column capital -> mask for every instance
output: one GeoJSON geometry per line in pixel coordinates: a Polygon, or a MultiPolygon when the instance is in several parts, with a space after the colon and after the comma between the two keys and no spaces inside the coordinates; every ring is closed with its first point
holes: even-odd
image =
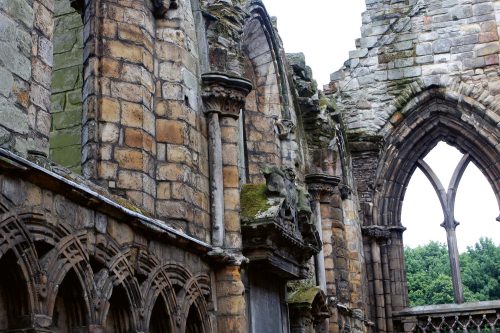
{"type": "Polygon", "coordinates": [[[325,174],[309,174],[305,176],[305,181],[308,186],[308,192],[310,193],[314,200],[321,201],[321,199],[328,201],[332,197],[335,192],[335,188],[337,187],[340,182],[340,178],[338,177],[325,174]]]}
{"type": "Polygon", "coordinates": [[[202,96],[205,105],[206,113],[219,113],[220,115],[235,118],[239,118],[240,111],[245,105],[246,97],[253,88],[251,82],[241,77],[232,76],[225,73],[213,72],[202,74],[203,89],[202,96]]]}

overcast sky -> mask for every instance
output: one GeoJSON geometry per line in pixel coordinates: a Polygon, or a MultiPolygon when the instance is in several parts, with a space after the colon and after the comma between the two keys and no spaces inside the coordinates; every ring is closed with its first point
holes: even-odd
{"type": "MultiPolygon", "coordinates": [[[[305,54],[307,64],[312,67],[314,76],[321,87],[329,82],[329,75],[340,68],[347,59],[349,51],[355,49],[355,39],[360,37],[361,14],[365,9],[364,0],[263,0],[270,15],[278,17],[278,29],[287,53],[301,52],[305,54]]],[[[463,176],[457,193],[455,219],[461,223],[457,228],[458,247],[461,252],[474,243],[482,236],[492,237],[496,244],[500,244],[500,222],[496,222],[496,218],[499,214],[493,190],[479,170],[471,163],[463,176]]],[[[443,215],[437,196],[424,174],[417,170],[410,181],[403,206],[402,223],[408,229],[404,234],[404,244],[412,247],[425,244],[432,239],[446,244],[446,232],[440,225],[443,220],[443,215]]],[[[462,155],[458,150],[443,143],[429,153],[425,160],[434,170],[446,189],[453,172],[462,155]]]]}

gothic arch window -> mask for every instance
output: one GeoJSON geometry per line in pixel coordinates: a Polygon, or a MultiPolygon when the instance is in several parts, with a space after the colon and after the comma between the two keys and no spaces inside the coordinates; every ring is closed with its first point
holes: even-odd
{"type": "MultiPolygon", "coordinates": [[[[471,300],[464,296],[464,287],[470,298],[472,293],[462,281],[460,265],[460,255],[468,245],[472,246],[474,242],[478,242],[480,236],[494,237],[493,241],[497,243],[500,232],[500,226],[495,221],[497,207],[494,193],[484,177],[473,163],[470,154],[461,152],[441,141],[438,145],[423,158],[417,160],[416,168],[406,191],[402,214],[402,225],[409,228],[404,234],[404,241],[406,246],[414,247],[430,240],[446,244],[448,252],[449,267],[453,288],[453,295],[443,295],[441,302],[447,299],[459,303],[471,300]],[[461,184],[465,181],[475,183],[466,188],[461,184]]],[[[409,288],[413,287],[416,272],[408,272],[413,277],[408,283],[409,288]]],[[[411,302],[413,294],[417,290],[409,290],[411,302]]],[[[445,251],[433,245],[436,251],[445,251]]],[[[443,265],[441,261],[434,265],[443,265]]]]}

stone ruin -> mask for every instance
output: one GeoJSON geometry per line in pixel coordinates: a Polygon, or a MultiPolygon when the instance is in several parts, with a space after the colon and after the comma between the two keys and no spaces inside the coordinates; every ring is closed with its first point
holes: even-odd
{"type": "MultiPolygon", "coordinates": [[[[367,0],[361,34],[343,67],[331,75],[331,82],[320,91],[302,54],[286,54],[274,22],[260,0],[0,0],[0,332],[252,332],[256,333],[315,332],[421,332],[477,328],[499,329],[500,301],[464,305],[457,283],[454,306],[410,308],[404,266],[401,208],[407,184],[419,162],[440,140],[455,146],[482,170],[500,202],[500,130],[499,2],[490,0],[367,0]]],[[[445,227],[454,235],[453,220],[445,227]]]]}

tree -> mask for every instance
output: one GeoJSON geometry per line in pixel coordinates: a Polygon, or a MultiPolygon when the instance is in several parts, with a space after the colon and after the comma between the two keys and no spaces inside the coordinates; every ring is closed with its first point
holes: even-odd
{"type": "MultiPolygon", "coordinates": [[[[451,277],[448,253],[446,245],[436,242],[431,242],[426,245],[413,248],[405,247],[405,262],[410,306],[453,303],[453,286],[451,277]]],[[[500,246],[496,246],[491,239],[482,238],[472,247],[468,247],[467,251],[460,255],[461,274],[464,287],[464,297],[466,302],[500,299],[500,246]]]]}
{"type": "Polygon", "coordinates": [[[482,238],[472,247],[468,247],[466,252],[460,255],[460,261],[463,284],[473,293],[477,296],[478,300],[493,300],[500,299],[500,246],[496,246],[490,238],[482,238]]]}

